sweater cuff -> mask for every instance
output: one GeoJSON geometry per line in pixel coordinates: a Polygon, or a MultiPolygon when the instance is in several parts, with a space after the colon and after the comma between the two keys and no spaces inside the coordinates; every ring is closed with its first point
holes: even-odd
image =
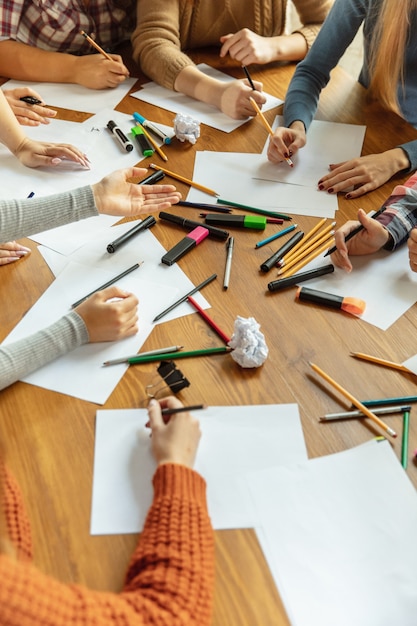
{"type": "Polygon", "coordinates": [[[182,465],[173,463],[166,463],[158,466],[153,478],[154,498],[166,496],[171,497],[174,492],[177,497],[198,501],[205,500],[206,496],[206,483],[202,476],[192,469],[182,465]]]}

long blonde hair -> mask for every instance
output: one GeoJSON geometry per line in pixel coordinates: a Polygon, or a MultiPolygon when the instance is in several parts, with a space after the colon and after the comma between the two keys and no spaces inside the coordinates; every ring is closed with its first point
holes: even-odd
{"type": "Polygon", "coordinates": [[[404,90],[404,67],[405,53],[409,27],[411,11],[417,8],[417,0],[384,0],[376,25],[373,41],[370,48],[370,73],[371,77],[370,88],[370,93],[388,108],[400,114],[397,93],[399,84],[404,90]]]}

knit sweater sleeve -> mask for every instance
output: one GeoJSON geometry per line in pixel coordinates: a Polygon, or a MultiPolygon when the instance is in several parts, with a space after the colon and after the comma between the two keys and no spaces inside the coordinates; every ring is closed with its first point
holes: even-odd
{"type": "Polygon", "coordinates": [[[77,189],[44,197],[21,200],[0,200],[0,241],[5,242],[34,234],[52,228],[99,214],[95,206],[93,192],[90,185],[77,189]]]}
{"type": "Polygon", "coordinates": [[[324,0],[320,2],[316,0],[293,0],[294,6],[298,14],[301,26],[293,31],[302,34],[306,41],[308,49],[310,49],[317,36],[320,29],[325,19],[333,4],[333,0],[324,0]]]}
{"type": "Polygon", "coordinates": [[[0,555],[0,591],[1,621],[9,626],[123,626],[207,626],[211,623],[214,581],[214,547],[213,534],[206,506],[205,482],[197,473],[183,466],[167,464],[159,467],[154,476],[154,499],[145,523],[145,527],[130,565],[125,586],[119,594],[93,591],[81,586],[63,584],[43,574],[31,565],[15,561],[4,555],[0,555]]]}
{"type": "Polygon", "coordinates": [[[402,185],[397,185],[390,196],[384,203],[385,211],[375,219],[385,226],[391,236],[391,240],[385,248],[390,250],[394,250],[406,242],[409,236],[411,229],[417,226],[417,174],[415,173],[402,185]]]}
{"type": "Polygon", "coordinates": [[[0,389],[3,389],[37,369],[83,344],[88,342],[89,338],[87,329],[83,320],[75,311],[71,311],[50,326],[18,341],[0,346],[0,389]]]}

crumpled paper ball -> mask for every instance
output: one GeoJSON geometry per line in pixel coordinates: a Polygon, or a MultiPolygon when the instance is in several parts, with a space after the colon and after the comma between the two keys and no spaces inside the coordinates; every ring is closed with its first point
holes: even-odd
{"type": "Polygon", "coordinates": [[[200,126],[199,122],[195,120],[190,116],[178,113],[174,120],[174,128],[175,134],[178,139],[183,142],[188,141],[192,144],[195,144],[200,135],[200,126]]]}
{"type": "Polygon", "coordinates": [[[268,355],[268,350],[263,333],[259,330],[260,326],[254,318],[245,318],[238,316],[235,321],[234,328],[234,332],[228,345],[232,348],[231,356],[242,368],[249,368],[258,367],[264,363],[268,355]]]}

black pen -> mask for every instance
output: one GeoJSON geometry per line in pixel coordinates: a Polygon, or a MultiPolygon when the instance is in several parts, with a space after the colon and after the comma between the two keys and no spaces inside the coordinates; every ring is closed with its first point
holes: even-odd
{"type": "Polygon", "coordinates": [[[255,91],[256,89],[251,77],[248,70],[246,66],[242,66],[243,70],[250,85],[252,89],[253,90],[255,91]]]}
{"type": "Polygon", "coordinates": [[[112,119],[107,123],[107,127],[113,134],[118,140],[122,146],[127,152],[131,152],[134,148],[133,144],[129,140],[123,132],[112,119]]]}
{"type": "Polygon", "coordinates": [[[156,171],[149,175],[138,183],[139,184],[144,185],[146,184],[151,185],[155,184],[161,180],[165,177],[165,173],[161,170],[156,170],[156,171]]]}
{"type": "Polygon", "coordinates": [[[207,406],[203,404],[198,404],[200,405],[194,405],[172,408],[162,408],[161,412],[163,416],[167,416],[183,412],[198,410],[204,409],[208,407],[207,406]]]}
{"type": "Polygon", "coordinates": [[[187,300],[189,296],[191,296],[198,291],[204,287],[216,278],[217,278],[217,274],[213,274],[178,300],[171,305],[166,309],[156,316],[153,320],[153,322],[157,321],[170,312],[179,305],[187,300]]]}
{"type": "MultiPolygon", "coordinates": [[[[349,241],[349,240],[365,228],[364,227],[361,223],[360,225],[347,234],[345,238],[345,242],[349,241]]],[[[383,206],[370,217],[374,219],[380,215],[385,211],[387,207],[383,206]]],[[[335,245],[327,251],[323,256],[327,256],[333,253],[337,250],[337,246],[335,245]]]]}
{"type": "Polygon", "coordinates": [[[231,267],[233,254],[234,244],[234,237],[230,237],[227,243],[227,251],[225,271],[224,278],[223,287],[225,290],[228,289],[230,277],[231,267]]]}
{"type": "Polygon", "coordinates": [[[216,204],[201,203],[197,202],[183,201],[179,201],[176,206],[182,206],[192,208],[205,209],[209,209],[214,212],[225,213],[232,213],[232,208],[230,207],[220,206],[216,204]]]}
{"type": "Polygon", "coordinates": [[[42,104],[42,101],[35,97],[28,95],[26,96],[20,97],[19,100],[32,105],[37,105],[42,104]]]}
{"type": "Polygon", "coordinates": [[[107,252],[114,253],[119,247],[125,243],[134,236],[139,233],[151,227],[156,223],[156,219],[152,216],[149,216],[137,224],[132,228],[111,243],[107,245],[107,252]]]}
{"type": "Polygon", "coordinates": [[[92,295],[110,286],[139,267],[144,263],[140,262],[127,269],[104,284],[94,290],[76,302],[71,305],[71,308],[76,308],[80,304],[86,300],[92,295]]]}

